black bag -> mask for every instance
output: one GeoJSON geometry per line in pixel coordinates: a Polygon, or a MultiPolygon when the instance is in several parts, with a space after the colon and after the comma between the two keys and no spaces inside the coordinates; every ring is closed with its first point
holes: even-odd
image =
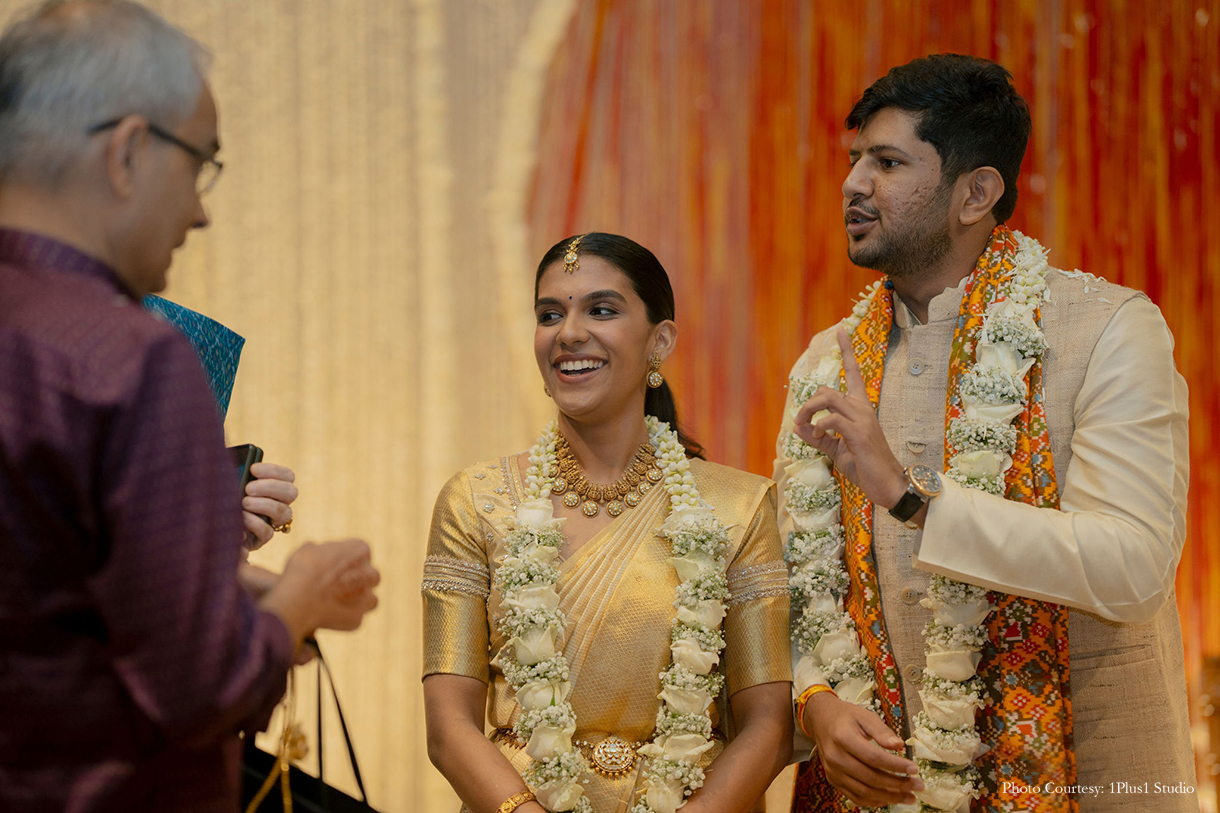
{"type": "MultiPolygon", "coordinates": [[[[319,776],[315,778],[294,766],[289,766],[289,786],[293,813],[378,813],[369,804],[349,733],[330,671],[314,641],[309,641],[317,653],[318,673],[316,702],[318,725],[318,758],[319,776]],[[322,686],[323,673],[327,679],[334,699],[354,776],[361,796],[358,800],[326,784],[323,779],[322,686]]],[[[278,778],[257,809],[259,813],[283,813],[284,807],[279,778],[280,770],[277,756],[266,752],[256,746],[253,737],[247,737],[243,765],[243,812],[263,787],[271,775],[278,778]]]]}

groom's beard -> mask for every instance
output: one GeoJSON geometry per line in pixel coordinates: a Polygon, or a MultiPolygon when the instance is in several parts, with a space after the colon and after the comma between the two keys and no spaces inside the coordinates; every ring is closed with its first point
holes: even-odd
{"type": "MultiPolygon", "coordinates": [[[[848,248],[849,258],[855,265],[876,270],[893,279],[915,278],[938,266],[949,253],[952,247],[947,215],[954,184],[941,184],[935,196],[904,229],[900,223],[896,231],[883,230],[869,245],[857,246],[849,239],[848,248]]],[[[851,204],[865,208],[862,204],[851,204]]],[[[893,223],[886,223],[893,229],[893,223]]]]}

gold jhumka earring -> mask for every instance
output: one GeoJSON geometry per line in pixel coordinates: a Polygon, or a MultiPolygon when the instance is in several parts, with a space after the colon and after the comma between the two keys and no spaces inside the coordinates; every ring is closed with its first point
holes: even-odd
{"type": "Polygon", "coordinates": [[[647,377],[647,385],[651,388],[655,389],[661,387],[665,381],[659,370],[661,364],[661,360],[658,353],[654,353],[649,360],[649,365],[650,371],[647,377]]]}
{"type": "Polygon", "coordinates": [[[573,273],[579,269],[579,262],[577,250],[584,236],[583,234],[573,239],[567,248],[564,258],[564,271],[569,274],[573,273]]]}

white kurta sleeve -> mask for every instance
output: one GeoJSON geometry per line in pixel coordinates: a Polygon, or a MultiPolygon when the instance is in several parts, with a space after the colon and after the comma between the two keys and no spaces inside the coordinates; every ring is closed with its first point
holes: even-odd
{"type": "Polygon", "coordinates": [[[914,559],[915,568],[997,590],[1079,608],[1117,622],[1140,623],[1152,619],[1169,596],[1184,543],[1188,463],[1188,404],[1186,383],[1173,364],[1173,338],[1157,306],[1139,296],[1120,307],[1097,342],[1075,405],[1071,460],[1061,488],[1061,510],[1040,509],[962,487],[946,478],[942,495],[932,501],[914,559]]]}

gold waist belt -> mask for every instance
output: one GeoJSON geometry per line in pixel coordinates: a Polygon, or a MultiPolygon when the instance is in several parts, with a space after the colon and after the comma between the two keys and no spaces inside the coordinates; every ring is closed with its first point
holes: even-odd
{"type": "MultiPolygon", "coordinates": [[[[631,772],[635,767],[639,759],[637,751],[645,742],[631,742],[614,735],[607,735],[599,739],[592,735],[594,739],[575,739],[573,743],[599,775],[610,778],[621,777],[631,772]]],[[[526,744],[509,728],[497,728],[491,738],[494,743],[507,742],[516,748],[523,749],[526,744]]],[[[723,741],[725,736],[718,730],[713,730],[713,739],[723,741]]]]}
{"type": "MultiPolygon", "coordinates": [[[[637,749],[643,746],[645,742],[630,742],[614,735],[608,735],[594,742],[587,739],[573,740],[573,744],[579,749],[591,766],[599,775],[610,778],[616,778],[631,773],[638,760],[637,749]]],[[[497,728],[492,737],[493,742],[507,742],[519,749],[524,748],[526,744],[515,733],[512,729],[497,728]]]]}

